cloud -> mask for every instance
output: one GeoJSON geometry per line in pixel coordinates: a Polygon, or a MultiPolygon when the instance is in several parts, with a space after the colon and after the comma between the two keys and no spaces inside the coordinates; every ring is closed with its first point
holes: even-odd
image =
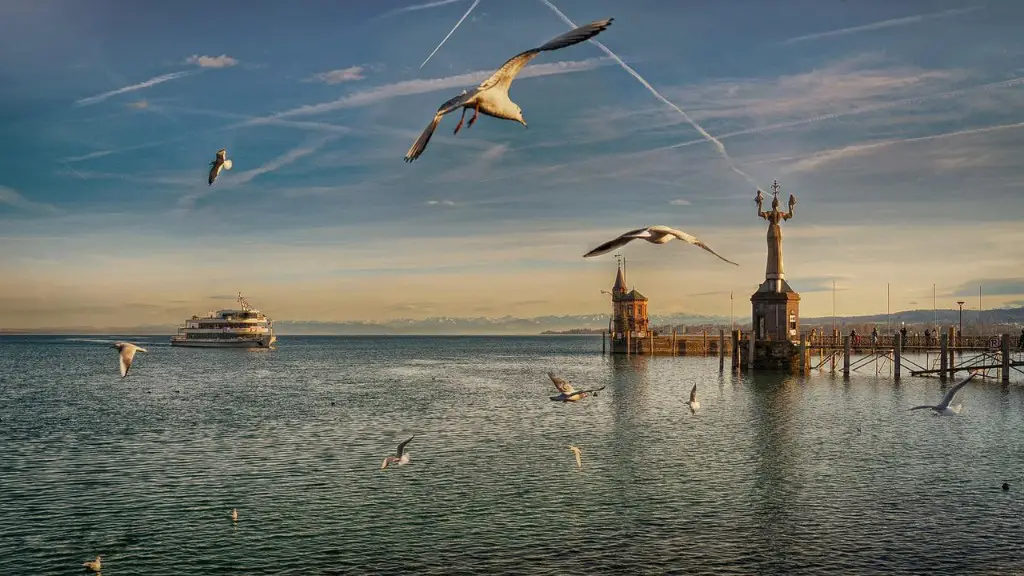
{"type": "Polygon", "coordinates": [[[915,24],[929,20],[964,14],[978,10],[981,6],[975,6],[962,9],[955,9],[886,20],[872,23],[799,36],[782,41],[781,44],[789,44],[829,37],[844,35],[893,27],[915,24]]]}
{"type": "Polygon", "coordinates": [[[691,201],[684,199],[674,199],[669,201],[669,204],[677,206],[687,206],[691,205],[691,201]]]}
{"type": "Polygon", "coordinates": [[[1009,296],[1024,295],[1024,278],[1020,277],[1014,278],[982,278],[966,282],[962,284],[953,292],[953,296],[963,297],[978,296],[980,287],[983,298],[987,296],[1009,296]]]}
{"type": "Polygon", "coordinates": [[[145,109],[149,107],[149,102],[146,100],[138,100],[140,101],[130,102],[125,105],[130,108],[137,109],[142,110],[140,109],[145,109]]]}
{"type": "Polygon", "coordinates": [[[240,62],[237,59],[230,57],[225,54],[218,56],[202,56],[194,54],[185,60],[185,64],[196,65],[202,68],[225,68],[235,66],[240,62]]]}
{"type": "Polygon", "coordinates": [[[99,103],[113,96],[148,88],[166,82],[194,74],[196,72],[190,71],[180,71],[161,75],[139,83],[131,85],[90,97],[79,99],[74,102],[74,106],[77,107],[99,103]]]}
{"type": "MultiPolygon", "coordinates": [[[[427,93],[447,89],[477,84],[493,74],[493,70],[472,72],[440,78],[408,80],[354,92],[341,98],[328,102],[298,107],[287,111],[243,123],[243,125],[251,125],[270,120],[274,120],[297,116],[321,114],[337,110],[371,105],[390,98],[427,93]]],[[[593,58],[579,61],[564,61],[528,66],[518,75],[518,79],[587,71],[609,64],[608,58],[593,58]]]]}
{"type": "Polygon", "coordinates": [[[453,206],[456,204],[452,201],[448,200],[429,200],[425,204],[435,206],[437,205],[446,206],[453,206]]]}
{"type": "Polygon", "coordinates": [[[30,201],[17,191],[12,188],[6,186],[0,185],[0,204],[5,204],[17,208],[30,211],[38,211],[54,213],[58,211],[54,206],[47,204],[30,201]]]}
{"type": "Polygon", "coordinates": [[[436,1],[420,4],[408,6],[392,10],[381,15],[380,17],[384,17],[407,12],[423,10],[447,5],[466,0],[436,0],[436,1]]]}
{"type": "Polygon", "coordinates": [[[495,144],[482,153],[480,157],[480,161],[491,162],[496,161],[501,159],[509,149],[508,144],[495,144]]]}
{"type": "Polygon", "coordinates": [[[353,66],[348,68],[333,70],[315,74],[303,81],[308,82],[321,82],[326,84],[333,85],[349,81],[353,81],[365,79],[364,68],[360,66],[353,66]]]}

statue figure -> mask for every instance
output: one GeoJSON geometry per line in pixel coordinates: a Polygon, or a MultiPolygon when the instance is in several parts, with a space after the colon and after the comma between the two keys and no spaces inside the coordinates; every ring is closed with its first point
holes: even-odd
{"type": "Polygon", "coordinates": [[[779,207],[779,185],[775,180],[771,188],[773,195],[772,208],[769,212],[762,209],[763,193],[758,189],[755,199],[758,209],[758,216],[769,222],[767,234],[768,254],[766,268],[766,279],[777,280],[784,279],[782,248],[782,233],[779,225],[780,221],[787,220],[793,217],[796,200],[794,195],[790,195],[788,206],[788,212],[780,212],[779,207]]]}

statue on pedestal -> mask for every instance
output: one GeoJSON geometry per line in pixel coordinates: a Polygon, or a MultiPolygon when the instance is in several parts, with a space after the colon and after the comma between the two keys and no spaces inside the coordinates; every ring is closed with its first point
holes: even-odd
{"type": "Polygon", "coordinates": [[[767,234],[768,254],[766,268],[766,280],[779,280],[784,279],[782,244],[782,233],[779,225],[780,221],[787,220],[793,217],[796,200],[794,195],[790,195],[788,205],[788,212],[780,212],[779,207],[779,192],[780,188],[777,181],[774,181],[771,188],[773,195],[772,208],[769,212],[762,209],[763,193],[759,188],[755,199],[758,209],[758,216],[769,222],[767,234]]]}

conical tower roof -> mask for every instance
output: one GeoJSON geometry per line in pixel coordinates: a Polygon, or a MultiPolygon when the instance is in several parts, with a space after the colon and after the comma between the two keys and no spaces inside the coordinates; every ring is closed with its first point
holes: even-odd
{"type": "Polygon", "coordinates": [[[627,291],[626,283],[624,277],[624,272],[620,262],[618,269],[615,281],[613,287],[613,293],[626,293],[627,291]]]}

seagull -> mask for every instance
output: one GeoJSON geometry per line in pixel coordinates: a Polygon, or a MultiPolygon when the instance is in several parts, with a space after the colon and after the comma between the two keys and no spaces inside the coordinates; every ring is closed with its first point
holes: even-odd
{"type": "Polygon", "coordinates": [[[739,266],[737,264],[723,257],[695,237],[682,231],[665,226],[658,225],[629,231],[610,241],[604,243],[585,254],[584,258],[600,255],[611,251],[625,245],[635,239],[643,239],[654,244],[664,244],[676,238],[700,247],[728,263],[739,266]]]}
{"type": "Polygon", "coordinates": [[[95,560],[85,561],[82,565],[88,569],[98,573],[101,569],[101,556],[97,556],[95,560]]]}
{"type": "Polygon", "coordinates": [[[396,455],[392,456],[388,456],[382,461],[381,470],[383,470],[391,464],[404,465],[409,463],[409,454],[404,451],[405,447],[414,437],[413,436],[398,445],[396,455]]]}
{"type": "Polygon", "coordinates": [[[596,397],[598,392],[606,388],[606,386],[597,389],[581,391],[576,391],[570,383],[551,372],[547,374],[561,394],[555,396],[549,397],[551,401],[574,402],[586,397],[590,392],[596,397]]]}
{"type": "Polygon", "coordinates": [[[581,457],[581,450],[577,447],[569,444],[569,448],[574,454],[578,468],[582,468],[581,457]]]}
{"type": "Polygon", "coordinates": [[[221,149],[216,154],[216,159],[210,163],[211,167],[209,175],[209,185],[212,185],[222,169],[231,170],[233,165],[232,159],[226,159],[226,149],[221,149]]]}
{"type": "Polygon", "coordinates": [[[142,348],[130,343],[122,342],[117,342],[112,345],[113,347],[119,350],[120,371],[122,378],[126,377],[129,370],[132,364],[134,356],[137,351],[148,353],[146,349],[142,348]]]}
{"type": "Polygon", "coordinates": [[[539,47],[520,53],[506,62],[486,80],[471,90],[466,90],[443,104],[437,111],[433,119],[410,148],[404,158],[406,162],[413,162],[423,153],[436,128],[444,116],[462,109],[462,116],[454,131],[455,135],[461,130],[467,109],[473,109],[474,113],[466,128],[473,126],[480,112],[495,118],[516,121],[527,127],[520,107],[511,100],[508,94],[509,87],[518,74],[527,63],[543,51],[551,51],[567,47],[587,40],[594,37],[610,26],[613,19],[609,18],[578,27],[553,39],[539,47]]]}
{"type": "Polygon", "coordinates": [[[697,398],[697,385],[695,384],[691,390],[688,405],[691,411],[691,414],[695,414],[696,411],[700,408],[700,404],[697,398]]]}
{"type": "Polygon", "coordinates": [[[233,509],[230,515],[231,515],[231,519],[235,522],[239,521],[238,520],[238,514],[237,509],[233,509]]]}
{"type": "Polygon", "coordinates": [[[954,386],[948,391],[939,404],[934,406],[926,405],[916,406],[908,409],[908,411],[922,409],[933,409],[937,415],[950,415],[959,414],[963,404],[949,406],[957,392],[972,380],[978,373],[973,371],[970,376],[954,386]]]}

